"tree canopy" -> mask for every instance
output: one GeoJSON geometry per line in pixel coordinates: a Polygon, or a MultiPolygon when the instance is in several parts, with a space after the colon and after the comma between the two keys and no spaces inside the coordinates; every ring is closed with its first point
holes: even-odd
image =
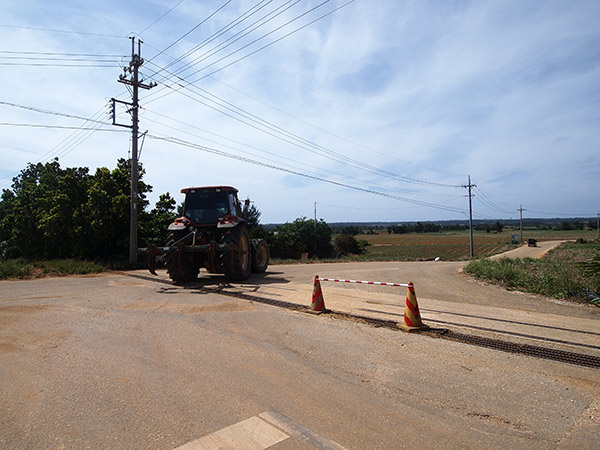
{"type": "MultiPolygon", "coordinates": [[[[3,190],[0,202],[0,255],[6,258],[23,257],[31,259],[65,258],[69,257],[84,258],[107,258],[127,254],[129,232],[130,161],[120,158],[115,169],[98,168],[92,176],[87,168],[61,168],[58,159],[45,163],[30,164],[13,179],[12,188],[3,190]]],[[[146,197],[153,187],[143,182],[144,169],[140,163],[139,167],[140,179],[138,186],[138,202],[140,213],[140,241],[149,240],[154,232],[154,223],[163,219],[169,212],[169,208],[174,209],[174,200],[163,196],[158,218],[145,211],[149,203],[146,197]]]]}

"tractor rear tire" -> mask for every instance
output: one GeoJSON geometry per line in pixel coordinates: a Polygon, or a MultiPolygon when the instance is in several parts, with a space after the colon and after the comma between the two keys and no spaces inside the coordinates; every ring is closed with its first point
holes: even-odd
{"type": "Polygon", "coordinates": [[[251,239],[252,253],[252,273],[264,273],[268,267],[269,259],[269,249],[267,243],[262,239],[251,239]]]}
{"type": "Polygon", "coordinates": [[[229,278],[241,281],[245,280],[249,277],[251,270],[251,245],[247,229],[245,225],[239,225],[229,231],[225,238],[225,243],[230,245],[224,256],[224,269],[225,273],[229,278]]]}
{"type": "MultiPolygon", "coordinates": [[[[199,268],[192,254],[186,254],[182,248],[165,256],[165,261],[167,268],[167,272],[172,280],[176,283],[182,283],[196,280],[199,272],[199,268]]],[[[169,238],[164,246],[170,247],[174,246],[176,242],[174,238],[169,238]]]]}

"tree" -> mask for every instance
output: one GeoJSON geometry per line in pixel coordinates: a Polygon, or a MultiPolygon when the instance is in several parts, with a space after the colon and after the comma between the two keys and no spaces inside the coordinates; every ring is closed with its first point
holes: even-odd
{"type": "Polygon", "coordinates": [[[251,229],[259,225],[259,219],[262,213],[258,209],[253,202],[252,203],[248,197],[244,203],[243,209],[242,210],[241,217],[245,219],[248,224],[250,230],[251,229]]]}
{"type": "Polygon", "coordinates": [[[147,246],[151,244],[163,245],[168,226],[177,218],[176,205],[176,201],[168,192],[159,196],[154,208],[149,213],[145,212],[140,216],[140,242],[141,246],[147,246]]]}
{"type": "Polygon", "coordinates": [[[85,197],[88,168],[79,168],[61,169],[57,158],[45,164],[30,164],[13,179],[12,191],[4,190],[0,210],[0,233],[6,257],[49,258],[60,258],[69,256],[73,248],[73,224],[76,220],[76,210],[85,197]]]}
{"type": "Polygon", "coordinates": [[[358,255],[364,253],[365,249],[369,242],[363,240],[357,241],[353,235],[347,234],[340,234],[334,239],[335,243],[335,247],[336,253],[342,256],[349,254],[353,254],[358,255]]]}
{"type": "Polygon", "coordinates": [[[308,253],[323,258],[330,257],[333,253],[333,247],[331,243],[332,231],[328,224],[322,219],[315,224],[315,220],[308,220],[305,217],[296,219],[293,223],[286,223],[275,227],[274,231],[267,236],[267,239],[272,257],[299,259],[302,253],[308,253]]]}
{"type": "MultiPolygon", "coordinates": [[[[2,256],[7,258],[22,257],[33,259],[76,257],[108,257],[127,252],[129,229],[129,199],[130,193],[129,180],[130,166],[126,160],[120,158],[115,169],[100,168],[91,176],[88,168],[61,168],[57,158],[47,163],[30,164],[13,179],[12,190],[4,190],[0,202],[0,237],[2,256]]],[[[140,183],[138,187],[140,212],[148,206],[146,195],[152,188],[141,180],[144,172],[140,163],[140,183]]]]}

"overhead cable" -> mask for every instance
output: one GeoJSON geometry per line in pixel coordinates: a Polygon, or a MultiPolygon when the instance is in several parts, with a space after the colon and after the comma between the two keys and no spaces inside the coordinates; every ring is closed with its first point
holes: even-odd
{"type": "Polygon", "coordinates": [[[173,137],[160,136],[148,133],[147,137],[153,139],[160,140],[196,149],[221,156],[264,167],[323,182],[338,186],[385,197],[413,204],[460,213],[466,213],[462,209],[426,202],[382,192],[371,189],[354,186],[349,184],[315,176],[294,170],[284,168],[241,156],[232,154],[216,149],[200,145],[173,137]]]}
{"type": "Polygon", "coordinates": [[[171,44],[161,51],[153,57],[155,58],[159,56],[175,45],[183,39],[202,25],[215,15],[231,2],[233,0],[228,0],[220,7],[211,14],[206,18],[196,25],[182,36],[176,40],[171,44]]]}

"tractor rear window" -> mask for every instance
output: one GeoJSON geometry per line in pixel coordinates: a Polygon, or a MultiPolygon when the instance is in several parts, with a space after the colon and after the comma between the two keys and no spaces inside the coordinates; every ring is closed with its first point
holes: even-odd
{"type": "Polygon", "coordinates": [[[208,193],[187,193],[186,196],[184,210],[184,215],[196,223],[208,224],[209,223],[216,223],[218,219],[229,213],[229,203],[227,194],[223,192],[212,192],[208,193]]]}

